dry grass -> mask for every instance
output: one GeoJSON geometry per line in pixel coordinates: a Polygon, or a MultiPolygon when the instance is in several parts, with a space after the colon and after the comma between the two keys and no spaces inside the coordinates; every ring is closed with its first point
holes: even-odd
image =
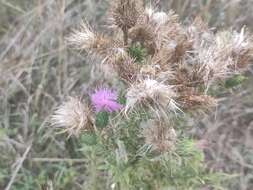
{"type": "MultiPolygon", "coordinates": [[[[204,142],[204,151],[205,149],[207,163],[212,169],[225,171],[236,176],[229,188],[230,189],[250,190],[253,186],[252,180],[253,168],[252,155],[253,157],[253,143],[252,139],[253,135],[252,131],[253,129],[253,104],[252,100],[253,96],[253,91],[251,83],[253,78],[251,76],[243,85],[225,94],[221,93],[219,100],[219,106],[213,116],[202,119],[197,126],[197,128],[195,123],[190,129],[190,133],[200,140],[200,142],[204,142]]],[[[190,127],[193,124],[188,123],[190,127]]]]}
{"type": "MultiPolygon", "coordinates": [[[[68,51],[64,41],[65,35],[69,33],[70,29],[78,24],[82,18],[86,18],[96,27],[102,23],[106,7],[105,1],[101,0],[41,0],[35,1],[1,0],[0,5],[0,144],[0,189],[28,190],[39,189],[85,189],[85,168],[81,163],[86,159],[80,159],[76,152],[72,151],[73,142],[66,143],[61,139],[52,135],[51,130],[47,123],[49,116],[60,101],[70,95],[81,94],[86,97],[86,87],[93,75],[88,74],[90,61],[75,53],[68,51]]],[[[253,144],[252,140],[253,120],[253,102],[252,73],[249,72],[248,82],[227,94],[221,96],[221,101],[223,105],[219,107],[213,119],[204,122],[202,126],[191,131],[196,137],[210,141],[210,145],[207,149],[207,160],[212,168],[221,169],[233,173],[239,173],[240,177],[230,189],[248,190],[253,189],[253,144]]],[[[213,26],[223,28],[232,26],[236,28],[245,24],[253,29],[252,20],[253,3],[251,0],[233,1],[198,0],[188,1],[165,0],[159,4],[165,9],[174,8],[183,20],[191,19],[190,16],[199,14],[213,26]]],[[[95,80],[100,80],[98,75],[95,80]]]]}
{"type": "MultiPolygon", "coordinates": [[[[73,171],[67,171],[68,165],[60,160],[57,164],[45,165],[48,170],[43,170],[43,164],[33,162],[33,157],[48,157],[69,158],[71,153],[66,152],[62,141],[51,135],[47,122],[48,118],[52,111],[59,101],[74,92],[82,92],[89,77],[89,73],[87,73],[87,61],[80,56],[74,55],[66,50],[64,39],[70,28],[78,24],[82,18],[86,18],[93,23],[100,18],[104,8],[104,2],[96,5],[90,1],[83,1],[48,0],[44,1],[33,1],[28,5],[24,4],[19,1],[8,1],[8,5],[1,1],[1,8],[6,18],[1,26],[4,31],[1,37],[0,48],[1,46],[0,57],[1,61],[0,68],[0,99],[1,105],[0,112],[1,118],[0,122],[1,128],[0,150],[5,153],[0,156],[1,164],[0,189],[42,189],[50,179],[51,174],[54,179],[58,178],[58,182],[54,182],[54,188],[59,189],[64,187],[68,187],[72,179],[72,175],[73,171]],[[25,158],[20,160],[26,149],[31,146],[30,150],[25,154],[25,158]],[[17,7],[23,11],[17,12],[17,7]],[[49,173],[43,177],[43,172],[49,173]],[[65,183],[61,180],[67,180],[65,183]]],[[[71,188],[76,189],[82,185],[76,185],[71,188]]]]}

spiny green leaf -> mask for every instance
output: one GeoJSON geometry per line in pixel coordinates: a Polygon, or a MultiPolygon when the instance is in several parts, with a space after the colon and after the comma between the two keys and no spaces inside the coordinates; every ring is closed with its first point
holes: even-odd
{"type": "Polygon", "coordinates": [[[95,123],[98,128],[102,128],[106,127],[107,123],[108,125],[109,118],[109,114],[107,112],[103,111],[99,112],[96,114],[96,116],[95,123]]]}

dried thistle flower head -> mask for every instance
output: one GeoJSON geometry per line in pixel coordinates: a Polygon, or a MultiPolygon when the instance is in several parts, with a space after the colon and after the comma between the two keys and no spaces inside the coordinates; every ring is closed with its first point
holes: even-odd
{"type": "Polygon", "coordinates": [[[79,29],[73,30],[72,34],[68,37],[66,39],[68,44],[75,48],[75,49],[82,50],[87,50],[91,49],[94,45],[96,41],[97,37],[97,35],[93,30],[87,23],[83,22],[82,22],[79,29]]]}
{"type": "Polygon", "coordinates": [[[216,45],[205,48],[207,49],[198,50],[199,65],[198,70],[197,72],[199,76],[202,76],[204,83],[205,81],[206,86],[215,80],[220,79],[226,78],[226,77],[231,75],[232,73],[231,69],[228,69],[234,65],[234,62],[231,57],[227,56],[226,54],[222,54],[224,49],[218,49],[216,45]]]}
{"type": "Polygon", "coordinates": [[[112,5],[111,3],[112,11],[111,9],[112,14],[111,19],[112,24],[116,25],[124,31],[129,29],[135,25],[142,11],[143,7],[142,2],[139,0],[112,0],[112,5]]]}
{"type": "Polygon", "coordinates": [[[91,130],[90,111],[87,105],[83,103],[76,98],[70,97],[69,99],[57,108],[51,118],[51,125],[57,129],[60,130],[60,133],[68,133],[68,136],[73,136],[71,135],[78,136],[82,130],[83,131],[91,130]]]}
{"type": "Polygon", "coordinates": [[[137,105],[154,107],[156,105],[160,107],[160,108],[167,109],[174,111],[175,111],[179,109],[176,103],[173,99],[176,95],[171,86],[169,86],[155,80],[149,79],[145,79],[131,86],[128,90],[126,96],[126,104],[125,111],[131,110],[137,105]]]}
{"type": "Polygon", "coordinates": [[[190,95],[183,95],[179,97],[178,98],[177,100],[180,104],[184,110],[193,111],[200,110],[205,111],[209,111],[216,106],[217,106],[217,102],[213,97],[206,95],[192,95],[188,94],[190,95]]]}
{"type": "Polygon", "coordinates": [[[121,56],[123,57],[118,57],[117,61],[115,61],[113,65],[115,69],[118,73],[119,76],[122,81],[128,84],[128,83],[132,83],[136,80],[139,73],[139,65],[134,63],[134,59],[129,56],[121,56]]]}
{"type": "Polygon", "coordinates": [[[212,36],[213,40],[208,43],[204,43],[200,41],[201,45],[197,46],[199,48],[195,49],[197,60],[199,67],[198,74],[202,77],[205,84],[209,84],[213,81],[226,78],[240,71],[240,69],[245,68],[249,62],[250,59],[252,59],[252,53],[253,47],[252,42],[248,35],[245,34],[244,27],[240,33],[233,31],[234,32],[228,31],[219,32],[215,35],[212,36]]]}
{"type": "Polygon", "coordinates": [[[87,24],[89,23],[82,22],[79,30],[73,30],[72,34],[68,37],[66,39],[68,44],[74,48],[76,49],[85,51],[91,54],[95,54],[96,56],[100,56],[105,61],[111,62],[115,61],[118,57],[124,56],[126,53],[124,49],[124,43],[117,39],[110,39],[112,38],[97,33],[93,31],[93,29],[87,24]]]}
{"type": "MultiPolygon", "coordinates": [[[[182,59],[186,52],[186,51],[190,49],[192,45],[192,43],[188,38],[187,34],[185,30],[179,22],[176,15],[175,16],[174,12],[170,12],[167,16],[166,20],[159,22],[162,22],[156,30],[157,30],[156,38],[155,38],[157,49],[156,53],[153,59],[154,59],[155,62],[163,67],[167,65],[176,64],[182,59]]],[[[158,13],[162,15],[164,14],[160,13],[158,13]]]]}
{"type": "Polygon", "coordinates": [[[156,34],[153,26],[149,23],[140,23],[138,24],[129,30],[129,37],[134,43],[139,42],[147,49],[150,54],[154,54],[156,50],[156,44],[155,40],[156,34]]]}
{"type": "Polygon", "coordinates": [[[168,40],[167,41],[168,36],[172,37],[179,36],[178,39],[181,39],[180,36],[182,32],[180,34],[178,28],[179,28],[179,24],[177,18],[172,10],[168,15],[164,12],[156,12],[151,8],[146,8],[145,12],[144,13],[138,20],[135,26],[130,29],[129,32],[129,37],[131,38],[132,42],[140,42],[149,52],[152,55],[159,52],[165,42],[166,44],[168,40]]]}
{"type": "MultiPolygon", "coordinates": [[[[208,29],[207,25],[204,24],[200,19],[196,19],[193,24],[188,27],[187,32],[188,37],[191,42],[192,40],[192,49],[190,53],[186,53],[190,59],[187,59],[186,64],[194,66],[194,72],[190,72],[194,75],[208,87],[212,82],[230,77],[232,75],[242,71],[242,69],[246,68],[253,56],[253,46],[252,39],[246,31],[245,33],[245,28],[242,28],[240,32],[232,31],[223,31],[215,33],[208,29]]],[[[192,76],[191,78],[197,78],[192,76]]]]}
{"type": "Polygon", "coordinates": [[[150,146],[151,146],[151,150],[155,152],[162,153],[172,151],[176,142],[177,137],[174,128],[167,126],[162,122],[154,120],[150,120],[145,123],[145,126],[141,127],[143,128],[142,135],[144,138],[145,143],[150,146]]]}

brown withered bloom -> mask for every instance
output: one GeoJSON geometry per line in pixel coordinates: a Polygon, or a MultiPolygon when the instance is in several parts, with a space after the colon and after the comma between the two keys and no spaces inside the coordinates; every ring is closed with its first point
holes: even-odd
{"type": "Polygon", "coordinates": [[[92,124],[90,118],[90,110],[88,106],[84,103],[83,103],[78,99],[77,98],[69,97],[68,100],[61,105],[57,108],[52,116],[50,121],[52,126],[54,127],[62,133],[67,133],[69,137],[75,135],[73,136],[77,136],[81,133],[79,132],[85,131],[92,130],[92,124]]]}
{"type": "Polygon", "coordinates": [[[176,142],[177,136],[175,131],[174,128],[171,127],[160,121],[154,120],[148,120],[142,127],[142,135],[144,138],[145,144],[150,146],[152,151],[160,153],[168,152],[173,150],[176,142]]]}
{"type": "Polygon", "coordinates": [[[110,8],[111,7],[110,11],[111,17],[110,15],[111,22],[114,26],[115,25],[120,28],[123,32],[124,36],[124,40],[125,44],[127,44],[128,36],[128,30],[134,26],[137,22],[138,18],[139,18],[143,11],[143,5],[141,0],[112,0],[110,8]]]}
{"type": "Polygon", "coordinates": [[[147,13],[145,13],[138,18],[136,25],[129,30],[129,37],[132,41],[136,43],[139,42],[142,46],[146,48],[150,54],[154,54],[157,49],[156,44],[156,29],[157,27],[151,22],[151,18],[148,17],[150,16],[145,14],[147,13]]]}
{"type": "Polygon", "coordinates": [[[127,84],[131,84],[135,81],[136,81],[140,68],[140,66],[134,63],[134,61],[131,57],[127,56],[120,56],[122,57],[118,57],[117,61],[115,61],[113,65],[115,69],[118,73],[118,74],[122,81],[126,83],[127,84]]]}
{"type": "Polygon", "coordinates": [[[155,35],[155,31],[153,26],[149,23],[139,23],[134,27],[129,30],[129,37],[132,41],[136,42],[140,42],[142,45],[142,46],[146,48],[150,54],[154,54],[157,48],[156,49],[155,35]]]}
{"type": "Polygon", "coordinates": [[[162,109],[169,110],[176,112],[176,111],[180,110],[177,104],[174,100],[174,97],[176,97],[176,94],[171,86],[169,86],[155,80],[149,79],[144,79],[146,80],[141,80],[135,84],[134,84],[127,90],[125,111],[131,110],[135,107],[139,105],[140,106],[145,106],[151,108],[157,107],[157,106],[162,109]]]}
{"type": "Polygon", "coordinates": [[[253,48],[252,43],[252,38],[246,33],[244,27],[239,34],[237,31],[225,31],[219,32],[215,34],[210,31],[206,30],[204,26],[199,25],[199,27],[191,26],[190,31],[193,43],[193,50],[188,55],[192,59],[188,59],[186,64],[190,65],[194,65],[195,72],[190,72],[198,77],[202,76],[202,80],[205,84],[207,86],[218,80],[224,79],[240,71],[244,68],[246,68],[249,62],[253,55],[252,52],[253,48]],[[202,32],[200,35],[200,31],[202,32]]]}
{"type": "Polygon", "coordinates": [[[96,32],[91,28],[88,23],[82,22],[80,28],[72,31],[72,35],[71,33],[66,39],[68,44],[69,45],[78,50],[88,52],[89,54],[93,54],[100,57],[105,61],[110,62],[114,61],[119,56],[123,56],[121,55],[126,54],[124,47],[124,45],[122,41],[116,39],[112,39],[112,38],[96,32]]]}
{"type": "Polygon", "coordinates": [[[82,22],[80,25],[79,29],[77,29],[73,30],[71,34],[66,38],[67,43],[73,47],[74,48],[80,50],[84,50],[88,52],[92,52],[94,48],[101,46],[101,44],[104,44],[106,40],[99,34],[94,31],[89,24],[83,21],[82,22]]]}
{"type": "Polygon", "coordinates": [[[193,95],[187,94],[189,95],[183,95],[177,98],[177,100],[183,110],[193,111],[200,110],[205,111],[209,111],[215,107],[216,105],[217,107],[217,101],[213,97],[206,95],[193,95]]]}
{"type": "MultiPolygon", "coordinates": [[[[163,71],[176,64],[182,59],[184,55],[187,50],[191,49],[192,43],[188,38],[187,34],[185,30],[181,25],[175,13],[171,11],[167,14],[164,12],[156,12],[149,10],[147,14],[150,17],[146,21],[151,29],[148,30],[148,27],[142,27],[142,31],[146,31],[141,33],[143,37],[142,41],[143,41],[147,44],[152,44],[152,48],[150,52],[153,56],[152,57],[152,63],[160,66],[163,71]]],[[[150,46],[145,47],[150,49],[150,46]]],[[[139,25],[135,28],[141,27],[139,25]]],[[[135,27],[131,29],[132,31],[135,27]]]]}
{"type": "Polygon", "coordinates": [[[141,0],[112,0],[111,3],[111,10],[109,11],[112,11],[112,20],[115,25],[122,29],[127,28],[125,29],[129,29],[135,25],[143,10],[143,5],[141,0]]]}

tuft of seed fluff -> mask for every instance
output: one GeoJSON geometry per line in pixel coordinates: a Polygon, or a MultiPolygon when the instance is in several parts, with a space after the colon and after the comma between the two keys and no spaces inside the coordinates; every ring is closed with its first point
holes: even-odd
{"type": "Polygon", "coordinates": [[[146,79],[132,85],[128,90],[126,96],[126,103],[125,112],[129,111],[127,110],[132,110],[136,105],[150,106],[151,108],[155,105],[157,105],[162,108],[167,110],[168,109],[175,112],[178,110],[180,110],[177,105],[173,98],[176,97],[176,93],[173,90],[171,86],[167,85],[152,79],[146,79]]]}
{"type": "Polygon", "coordinates": [[[66,39],[68,45],[73,47],[73,48],[78,50],[85,51],[88,53],[97,55],[102,57],[105,58],[111,53],[117,53],[116,50],[121,48],[122,45],[120,44],[116,41],[112,41],[110,38],[98,33],[94,31],[88,23],[82,22],[79,29],[75,29],[66,39]]]}
{"type": "Polygon", "coordinates": [[[51,125],[57,129],[58,130],[60,130],[60,133],[67,133],[69,137],[72,136],[77,136],[79,135],[81,131],[87,131],[91,129],[90,115],[90,111],[88,106],[80,101],[79,99],[71,97],[69,97],[67,101],[62,103],[59,107],[57,107],[54,113],[51,118],[51,125]]]}
{"type": "Polygon", "coordinates": [[[248,65],[250,61],[253,57],[253,49],[252,40],[249,35],[245,32],[245,28],[242,28],[240,32],[232,31],[223,31],[216,34],[210,34],[208,43],[205,38],[196,40],[195,46],[195,50],[197,61],[198,71],[198,75],[202,76],[204,83],[205,81],[206,86],[210,85],[213,81],[217,81],[221,79],[225,79],[244,70],[248,65]]]}
{"type": "Polygon", "coordinates": [[[127,53],[124,48],[124,44],[120,39],[116,38],[112,38],[108,36],[95,32],[88,23],[82,22],[79,29],[76,29],[72,31],[72,32],[66,39],[67,44],[75,49],[82,51],[84,51],[92,55],[99,57],[103,60],[102,62],[110,63],[115,64],[115,62],[119,59],[126,56],[127,53]]]}
{"type": "Polygon", "coordinates": [[[95,33],[89,25],[83,21],[81,24],[79,29],[76,29],[72,31],[72,34],[66,38],[67,43],[76,49],[81,50],[85,49],[83,50],[89,49],[94,45],[94,41],[95,43],[97,37],[95,33]]]}

